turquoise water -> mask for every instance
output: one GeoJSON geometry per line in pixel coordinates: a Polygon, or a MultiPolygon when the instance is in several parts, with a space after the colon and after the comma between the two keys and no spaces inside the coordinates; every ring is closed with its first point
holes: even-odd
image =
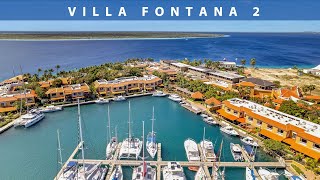
{"type": "MultiPolygon", "coordinates": [[[[0,151],[0,179],[52,179],[56,174],[59,169],[57,161],[57,138],[56,131],[60,128],[61,143],[63,150],[63,159],[66,160],[74,149],[77,144],[78,139],[77,120],[77,107],[69,107],[60,112],[46,114],[46,118],[44,120],[32,127],[27,129],[19,128],[18,129],[12,128],[6,132],[0,135],[0,142],[1,146],[0,151]]],[[[224,139],[223,154],[222,161],[233,161],[230,151],[229,142],[240,143],[239,138],[231,137],[220,132],[218,126],[209,126],[202,121],[200,116],[194,114],[183,108],[177,103],[171,101],[166,98],[144,97],[131,99],[131,104],[132,130],[137,138],[142,136],[142,121],[145,121],[146,132],[151,130],[152,105],[155,107],[155,130],[157,133],[157,141],[162,143],[162,156],[164,160],[186,160],[183,143],[186,138],[193,138],[198,142],[202,139],[203,127],[206,127],[206,137],[214,142],[217,141],[216,150],[217,153],[221,139],[224,139]]],[[[92,104],[81,106],[81,111],[83,122],[84,137],[86,145],[85,157],[104,159],[105,155],[107,120],[107,105],[92,104]]],[[[118,136],[120,140],[124,139],[127,135],[128,107],[128,102],[111,102],[110,107],[111,113],[110,113],[112,129],[116,126],[118,127],[118,136]]],[[[226,179],[244,179],[244,169],[238,168],[226,168],[226,179]]],[[[257,154],[257,161],[270,161],[273,159],[260,150],[257,154]]],[[[124,170],[126,175],[126,179],[131,179],[131,168],[129,167],[124,170]]],[[[186,170],[187,177],[192,180],[194,173],[186,170]]]]}

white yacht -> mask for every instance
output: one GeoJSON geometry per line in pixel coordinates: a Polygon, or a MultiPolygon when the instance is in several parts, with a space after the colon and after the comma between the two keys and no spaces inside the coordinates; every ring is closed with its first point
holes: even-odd
{"type": "Polygon", "coordinates": [[[198,148],[197,144],[193,139],[189,138],[188,139],[184,141],[184,146],[188,160],[189,161],[200,161],[199,151],[198,148]]]}
{"type": "Polygon", "coordinates": [[[256,178],[253,170],[248,167],[246,167],[246,180],[256,180],[256,178]]]}
{"type": "Polygon", "coordinates": [[[241,142],[247,145],[253,146],[254,147],[258,147],[259,146],[258,143],[253,140],[254,139],[248,136],[247,137],[241,138],[241,142]]]}
{"type": "Polygon", "coordinates": [[[244,160],[241,149],[240,150],[239,145],[231,143],[230,142],[230,147],[231,153],[235,161],[242,161],[244,160]]]}
{"type": "Polygon", "coordinates": [[[104,104],[109,103],[109,100],[108,99],[100,98],[102,97],[99,98],[96,100],[95,101],[96,104],[104,104]]]}
{"type": "Polygon", "coordinates": [[[205,138],[205,126],[204,129],[203,139],[200,143],[200,146],[202,150],[202,153],[204,157],[206,160],[207,161],[213,162],[216,161],[216,156],[214,152],[214,147],[212,142],[206,139],[205,138]]]}
{"type": "Polygon", "coordinates": [[[157,91],[153,93],[152,96],[157,97],[164,97],[168,95],[166,94],[161,91],[157,91]]]}
{"type": "Polygon", "coordinates": [[[118,96],[112,99],[115,101],[125,101],[127,99],[123,96],[118,96]]]}
{"type": "Polygon", "coordinates": [[[171,96],[170,94],[168,98],[173,101],[178,102],[182,101],[182,100],[179,95],[175,94],[171,94],[171,96]]]}
{"type": "Polygon", "coordinates": [[[289,180],[305,180],[305,178],[301,176],[296,176],[289,172],[290,171],[284,170],[284,176],[289,180]]]}
{"type": "Polygon", "coordinates": [[[153,109],[153,113],[151,121],[152,119],[152,131],[147,135],[147,139],[146,146],[148,152],[151,157],[154,158],[157,152],[156,133],[155,135],[154,128],[154,120],[155,122],[154,113],[154,106],[153,109]]]}
{"type": "Polygon", "coordinates": [[[49,105],[51,106],[47,106],[45,107],[39,108],[39,111],[45,113],[54,112],[63,110],[62,106],[57,106],[49,105]]]}
{"type": "Polygon", "coordinates": [[[209,116],[206,114],[202,113],[199,115],[203,118],[207,118],[209,116]]]}
{"type": "Polygon", "coordinates": [[[117,134],[115,137],[111,137],[111,131],[110,118],[110,114],[109,105],[108,107],[108,134],[107,132],[108,136],[108,141],[109,141],[106,147],[106,158],[107,160],[113,158],[113,155],[117,148],[118,144],[117,134]]]}
{"type": "Polygon", "coordinates": [[[218,123],[211,117],[206,117],[208,118],[203,118],[204,122],[205,122],[210,125],[215,125],[218,123]]]}
{"type": "Polygon", "coordinates": [[[211,177],[207,177],[207,176],[203,167],[204,166],[200,166],[195,176],[195,180],[211,180],[211,177]]]}
{"type": "Polygon", "coordinates": [[[228,126],[222,127],[220,129],[221,131],[229,135],[234,136],[238,136],[239,135],[238,132],[234,130],[232,126],[226,125],[228,126]]]}
{"type": "MultiPolygon", "coordinates": [[[[140,166],[136,167],[133,169],[132,180],[156,180],[156,169],[151,167],[150,165],[145,162],[144,149],[144,147],[141,149],[143,149],[142,158],[143,162],[140,166]]],[[[144,120],[143,122],[143,140],[144,142],[144,120]]],[[[143,144],[145,142],[141,143],[143,144]]],[[[145,145],[141,145],[143,146],[145,145]]]]}
{"type": "Polygon", "coordinates": [[[266,169],[260,167],[260,170],[259,168],[258,173],[262,179],[263,180],[278,180],[280,175],[276,172],[272,172],[266,169]]]}
{"type": "Polygon", "coordinates": [[[14,127],[21,126],[25,126],[23,127],[27,128],[35,124],[43,119],[44,119],[45,115],[41,112],[37,111],[31,111],[26,114],[21,116],[20,118],[15,121],[14,126],[14,127]]]}
{"type": "Polygon", "coordinates": [[[131,119],[130,111],[131,113],[130,100],[129,102],[129,112],[128,129],[128,138],[127,138],[122,142],[119,154],[119,159],[135,159],[137,160],[140,154],[143,145],[141,140],[137,138],[132,137],[131,132],[131,119]]]}
{"type": "Polygon", "coordinates": [[[186,177],[184,173],[183,168],[180,164],[179,162],[168,162],[168,165],[164,167],[162,171],[163,173],[163,179],[166,180],[186,180],[186,177]]]}
{"type": "Polygon", "coordinates": [[[123,180],[123,173],[121,165],[117,165],[119,166],[116,166],[111,175],[109,180],[123,180]]]}
{"type": "Polygon", "coordinates": [[[74,180],[75,178],[76,173],[77,169],[77,163],[73,161],[70,161],[63,170],[61,174],[57,177],[57,180],[74,180]]]}

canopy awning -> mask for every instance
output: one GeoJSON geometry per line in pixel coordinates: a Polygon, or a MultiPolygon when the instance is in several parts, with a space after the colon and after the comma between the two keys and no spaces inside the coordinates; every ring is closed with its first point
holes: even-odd
{"type": "Polygon", "coordinates": [[[271,131],[263,129],[260,131],[260,135],[261,134],[271,139],[278,141],[280,141],[280,142],[285,139],[285,138],[281,136],[276,134],[271,131]]]}
{"type": "Polygon", "coordinates": [[[229,120],[234,121],[239,118],[226,112],[222,109],[221,109],[217,111],[220,115],[229,120]]]}
{"type": "Polygon", "coordinates": [[[307,147],[306,146],[295,143],[290,146],[290,147],[295,150],[307,155],[310,157],[315,158],[313,159],[319,160],[320,158],[320,152],[307,147]]]}
{"type": "Polygon", "coordinates": [[[124,91],[119,91],[115,92],[112,92],[112,94],[122,94],[126,92],[124,91]]]}

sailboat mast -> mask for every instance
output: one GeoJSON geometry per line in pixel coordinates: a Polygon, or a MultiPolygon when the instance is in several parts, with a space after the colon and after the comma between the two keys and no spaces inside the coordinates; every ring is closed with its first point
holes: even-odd
{"type": "Polygon", "coordinates": [[[62,158],[62,154],[61,150],[62,152],[60,141],[60,133],[58,128],[57,131],[57,136],[58,144],[59,158],[60,161],[58,162],[60,165],[62,169],[63,163],[62,158]]]}
{"type": "Polygon", "coordinates": [[[203,140],[202,144],[204,147],[205,134],[205,127],[204,127],[203,140]]]}
{"type": "Polygon", "coordinates": [[[109,104],[108,106],[108,139],[110,143],[111,139],[111,130],[110,119],[110,115],[109,104]]]}
{"type": "Polygon", "coordinates": [[[153,105],[153,109],[152,122],[152,137],[154,134],[154,119],[155,121],[154,114],[154,107],[153,105]]]}
{"type": "MultiPolygon", "coordinates": [[[[78,98],[78,117],[79,131],[80,135],[81,151],[83,164],[83,168],[85,169],[84,154],[84,144],[82,132],[82,126],[81,119],[80,106],[80,102],[78,98]]],[[[85,177],[85,172],[84,175],[85,177]]]]}
{"type": "Polygon", "coordinates": [[[128,126],[128,135],[130,141],[131,139],[131,125],[130,127],[131,119],[131,109],[130,100],[129,103],[129,113],[128,126]]]}
{"type": "Polygon", "coordinates": [[[143,123],[143,133],[142,140],[142,144],[143,148],[142,146],[143,154],[143,159],[142,157],[143,161],[143,165],[145,161],[145,160],[144,156],[145,158],[144,144],[145,135],[143,134],[145,134],[144,129],[144,121],[142,121],[143,123]]]}

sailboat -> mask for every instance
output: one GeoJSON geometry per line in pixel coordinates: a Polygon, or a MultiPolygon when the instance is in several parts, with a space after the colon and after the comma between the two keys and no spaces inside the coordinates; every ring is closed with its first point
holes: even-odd
{"type": "MultiPolygon", "coordinates": [[[[61,174],[55,179],[60,180],[70,180],[74,179],[77,168],[77,163],[72,161],[70,162],[69,162],[63,170],[61,174]]],[[[63,168],[62,154],[61,150],[62,152],[60,141],[60,133],[58,128],[57,132],[58,148],[59,160],[58,162],[60,166],[60,168],[63,168]]]]}
{"type": "Polygon", "coordinates": [[[120,151],[119,154],[119,159],[135,159],[137,160],[141,152],[143,144],[142,143],[139,138],[136,138],[132,137],[131,132],[131,125],[130,127],[131,122],[130,111],[131,113],[130,100],[129,102],[129,111],[128,128],[128,138],[125,139],[121,145],[120,151]]]}
{"type": "Polygon", "coordinates": [[[109,180],[123,180],[123,173],[121,165],[119,165],[115,167],[115,169],[112,173],[109,180]]]}
{"type": "Polygon", "coordinates": [[[152,119],[152,131],[147,135],[147,139],[146,146],[148,152],[152,158],[154,158],[157,152],[157,148],[156,137],[154,130],[154,120],[155,122],[154,113],[154,106],[153,109],[153,113],[151,121],[152,119]]]}
{"type": "MultiPolygon", "coordinates": [[[[143,148],[143,155],[142,157],[143,163],[139,166],[133,169],[133,171],[132,180],[156,180],[156,172],[155,168],[153,168],[148,164],[145,162],[144,147],[143,148]]],[[[144,140],[144,120],[143,122],[143,142],[144,140]]]]}
{"type": "Polygon", "coordinates": [[[112,158],[114,153],[116,150],[118,143],[117,137],[115,136],[116,137],[111,137],[111,131],[110,118],[110,114],[109,105],[108,108],[108,137],[109,143],[107,144],[106,151],[106,158],[107,160],[112,158]]]}
{"type": "Polygon", "coordinates": [[[208,177],[207,176],[204,169],[202,165],[201,165],[198,170],[195,176],[195,180],[209,180],[212,178],[208,177]]]}
{"type": "Polygon", "coordinates": [[[85,180],[90,179],[101,180],[105,178],[106,173],[107,169],[105,167],[101,167],[101,163],[95,164],[86,164],[84,160],[84,142],[82,133],[82,129],[81,116],[79,98],[78,100],[78,119],[79,131],[81,146],[81,150],[82,166],[80,167],[78,166],[77,172],[74,179],[77,180],[85,180]]]}
{"type": "Polygon", "coordinates": [[[214,162],[212,163],[214,163],[212,169],[213,167],[212,172],[212,180],[224,180],[225,178],[225,168],[221,171],[219,170],[221,158],[223,143],[223,139],[222,142],[221,142],[219,151],[218,156],[218,164],[214,162]]]}
{"type": "Polygon", "coordinates": [[[203,139],[200,143],[201,148],[204,156],[207,162],[208,161],[216,161],[216,156],[214,152],[214,148],[213,143],[209,140],[205,139],[205,126],[204,129],[203,139]]]}

